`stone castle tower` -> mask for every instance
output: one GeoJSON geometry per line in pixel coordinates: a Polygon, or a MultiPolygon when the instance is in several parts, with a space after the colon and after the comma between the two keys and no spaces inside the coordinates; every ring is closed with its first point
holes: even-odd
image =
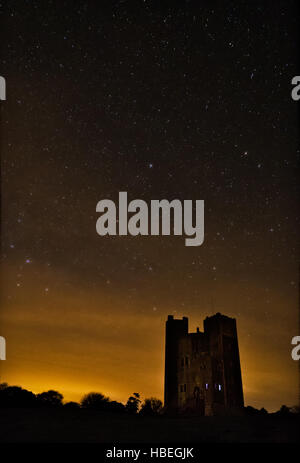
{"type": "Polygon", "coordinates": [[[170,314],[166,323],[165,356],[165,394],[164,399],[166,410],[174,412],[190,412],[201,415],[213,415],[223,413],[227,411],[242,408],[244,404],[239,352],[236,325],[236,320],[218,313],[204,320],[204,332],[200,332],[198,327],[196,333],[188,333],[188,318],[175,319],[170,314]]]}

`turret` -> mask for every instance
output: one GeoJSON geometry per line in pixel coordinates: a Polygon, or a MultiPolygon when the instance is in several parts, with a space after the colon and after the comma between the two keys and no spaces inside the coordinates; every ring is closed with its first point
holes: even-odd
{"type": "Polygon", "coordinates": [[[181,337],[188,334],[188,318],[184,317],[181,319],[176,319],[171,315],[169,315],[166,324],[165,349],[165,387],[164,402],[166,409],[176,409],[178,405],[178,376],[177,372],[178,350],[178,342],[181,337]]]}

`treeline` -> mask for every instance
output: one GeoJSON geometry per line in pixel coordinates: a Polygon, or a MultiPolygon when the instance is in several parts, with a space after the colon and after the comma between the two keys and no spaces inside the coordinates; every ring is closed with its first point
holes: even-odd
{"type": "MultiPolygon", "coordinates": [[[[101,393],[95,392],[91,392],[83,396],[80,402],[64,402],[62,394],[55,390],[51,390],[37,394],[17,386],[10,386],[6,383],[0,383],[0,408],[59,408],[67,410],[85,409],[90,410],[104,411],[151,416],[161,415],[164,413],[162,401],[153,397],[147,398],[142,402],[139,393],[134,393],[130,396],[125,404],[112,400],[101,393]]],[[[289,407],[282,405],[280,409],[271,415],[284,416],[300,415],[300,406],[289,407]]],[[[250,416],[259,416],[268,415],[267,409],[262,408],[260,410],[250,406],[244,407],[244,414],[250,416]]]]}
{"type": "MultiPolygon", "coordinates": [[[[271,414],[273,415],[282,416],[282,417],[286,416],[295,415],[299,415],[300,413],[300,406],[288,407],[286,405],[282,405],[280,409],[274,413],[271,414]]],[[[267,410],[265,408],[257,409],[251,406],[245,406],[244,409],[245,414],[249,416],[262,416],[267,415],[269,414],[267,410]]]]}
{"type": "Polygon", "coordinates": [[[139,393],[134,393],[128,399],[125,405],[120,402],[114,401],[100,393],[95,392],[91,392],[83,396],[80,402],[63,402],[63,395],[57,391],[51,390],[37,394],[17,386],[10,386],[6,383],[0,383],[0,408],[60,408],[72,410],[79,409],[84,409],[115,412],[133,414],[148,415],[158,415],[162,413],[163,407],[161,400],[151,397],[142,401],[139,393]]]}

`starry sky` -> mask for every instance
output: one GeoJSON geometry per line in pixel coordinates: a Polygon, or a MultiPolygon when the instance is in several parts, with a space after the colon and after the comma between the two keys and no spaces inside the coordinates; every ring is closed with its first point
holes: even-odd
{"type": "Polygon", "coordinates": [[[55,388],[68,400],[78,400],[87,392],[98,391],[124,402],[133,391],[143,396],[163,397],[164,324],[168,314],[189,317],[191,331],[202,325],[203,318],[219,311],[237,319],[245,404],[274,411],[284,404],[291,406],[297,402],[298,383],[297,363],[291,359],[291,338],[298,334],[298,225],[296,164],[298,141],[297,105],[291,98],[291,79],[297,72],[297,14],[295,1],[165,1],[44,2],[19,0],[6,2],[3,6],[1,41],[1,73],[7,80],[7,100],[1,103],[2,199],[1,333],[7,340],[7,360],[0,364],[1,381],[20,385],[36,392],[55,388]],[[183,236],[101,237],[96,233],[96,203],[103,198],[118,201],[119,191],[127,191],[129,199],[205,200],[205,241],[201,247],[185,247],[183,236]]]}

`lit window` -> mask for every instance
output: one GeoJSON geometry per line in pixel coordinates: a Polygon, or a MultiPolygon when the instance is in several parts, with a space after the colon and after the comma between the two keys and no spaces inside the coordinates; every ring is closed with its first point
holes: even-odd
{"type": "Polygon", "coordinates": [[[220,383],[218,386],[218,390],[221,391],[222,389],[222,387],[220,383]]]}
{"type": "Polygon", "coordinates": [[[208,390],[209,386],[209,384],[207,382],[205,385],[205,389],[208,390]]]}

